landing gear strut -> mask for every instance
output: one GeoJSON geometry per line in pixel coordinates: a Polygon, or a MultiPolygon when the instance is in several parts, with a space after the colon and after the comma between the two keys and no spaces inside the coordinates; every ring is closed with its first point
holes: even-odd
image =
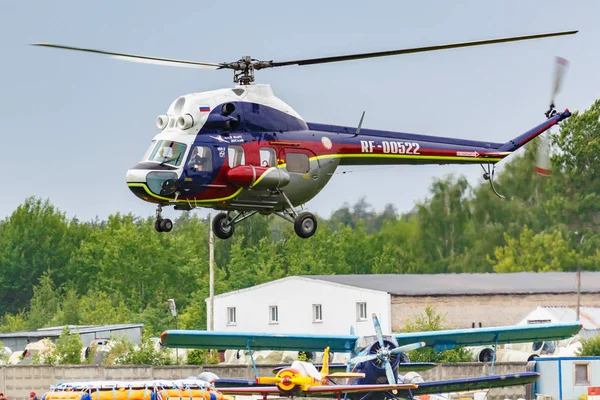
{"type": "Polygon", "coordinates": [[[481,164],[482,168],[484,171],[483,177],[484,179],[489,181],[492,189],[495,194],[501,199],[505,199],[505,196],[502,195],[498,193],[496,189],[494,184],[495,166],[491,165],[492,164],[487,164],[485,168],[483,164],[481,164]]]}
{"type": "Polygon", "coordinates": [[[225,213],[220,213],[213,219],[212,224],[212,228],[213,232],[218,238],[222,239],[226,239],[230,238],[233,234],[235,229],[235,224],[236,224],[254,215],[258,211],[249,211],[247,212],[244,211],[235,213],[232,217],[229,212],[225,213]]]}
{"type": "Polygon", "coordinates": [[[309,238],[316,232],[317,226],[317,221],[315,216],[311,212],[306,211],[299,213],[295,210],[292,204],[283,191],[279,193],[284,197],[289,207],[281,212],[275,212],[276,215],[294,224],[294,229],[297,235],[302,238],[309,238]]]}
{"type": "Polygon", "coordinates": [[[158,232],[169,232],[173,229],[173,224],[171,220],[167,218],[163,219],[162,216],[162,206],[158,204],[156,212],[155,230],[158,232]]]}

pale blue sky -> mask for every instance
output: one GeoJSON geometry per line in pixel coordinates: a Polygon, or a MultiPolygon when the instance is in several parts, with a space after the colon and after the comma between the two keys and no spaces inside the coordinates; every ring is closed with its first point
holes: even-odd
{"type": "MultiPolygon", "coordinates": [[[[307,121],[355,125],[365,109],[364,127],[504,142],[542,121],[549,99],[554,56],[559,54],[572,62],[556,105],[574,110],[585,109],[600,96],[599,2],[594,0],[572,2],[558,1],[345,1],[175,1],[56,1],[52,2],[0,0],[0,36],[2,89],[0,93],[0,116],[4,151],[0,176],[3,183],[0,219],[8,215],[30,195],[48,198],[69,216],[87,220],[117,212],[152,215],[155,207],[132,196],[125,183],[125,171],[140,159],[157,130],[154,121],[178,95],[232,86],[230,71],[207,71],[130,63],[96,55],[32,47],[28,43],[45,42],[148,55],[214,62],[233,61],[246,54],[261,59],[283,60],[365,52],[575,29],[581,30],[576,36],[314,66],[280,68],[258,72],[257,81],[271,84],[276,95],[288,103],[307,121]]],[[[405,212],[425,197],[433,178],[452,173],[465,174],[474,185],[481,180],[480,166],[404,166],[381,168],[353,168],[351,173],[336,175],[330,183],[308,206],[313,211],[326,216],[345,202],[353,203],[363,195],[379,210],[389,201],[405,212]]],[[[170,209],[165,214],[174,218],[176,212],[170,209]]]]}

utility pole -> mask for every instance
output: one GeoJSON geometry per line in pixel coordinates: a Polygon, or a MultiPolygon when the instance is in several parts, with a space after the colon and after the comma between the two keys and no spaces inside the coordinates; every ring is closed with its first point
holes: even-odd
{"type": "MultiPolygon", "coordinates": [[[[177,313],[176,304],[174,299],[168,299],[168,306],[174,319],[175,324],[175,328],[176,330],[178,329],[177,322],[177,313]]],[[[177,365],[178,363],[178,350],[176,347],[176,355],[177,365]]]]}
{"type": "Polygon", "coordinates": [[[209,330],[212,331],[214,330],[214,240],[212,228],[212,216],[213,215],[209,214],[209,311],[210,321],[209,330]]]}
{"type": "Polygon", "coordinates": [[[579,244],[580,250],[580,256],[578,261],[577,274],[577,301],[576,320],[579,321],[580,319],[580,308],[581,286],[581,249],[585,234],[582,234],[579,244]]]}

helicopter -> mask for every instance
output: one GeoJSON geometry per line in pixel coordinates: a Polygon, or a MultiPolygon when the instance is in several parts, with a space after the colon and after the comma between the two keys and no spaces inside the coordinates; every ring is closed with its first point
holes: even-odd
{"type": "Polygon", "coordinates": [[[485,45],[570,35],[578,31],[565,31],[386,51],[284,61],[265,61],[246,56],[234,62],[213,63],[153,57],[45,43],[32,45],[107,55],[121,60],[162,65],[217,70],[228,69],[234,72],[234,87],[183,95],[174,100],[165,113],[156,117],[156,125],[159,130],[141,161],[126,173],[127,184],[132,193],[143,200],[157,205],[155,227],[157,232],[171,232],[173,221],[162,216],[163,207],[172,206],[177,210],[189,210],[199,207],[211,208],[220,211],[212,220],[212,230],[219,239],[227,239],[234,235],[235,225],[255,214],[276,215],[292,223],[296,234],[302,238],[310,238],[317,230],[317,220],[314,214],[303,209],[303,205],[317,195],[329,181],[339,166],[418,164],[480,164],[494,192],[501,197],[494,187],[494,165],[531,140],[571,115],[568,109],[558,113],[552,101],[544,122],[505,143],[498,143],[362,128],[364,111],[356,127],[307,122],[291,107],[276,96],[268,84],[255,84],[255,71],[284,66],[302,66],[485,45]]]}

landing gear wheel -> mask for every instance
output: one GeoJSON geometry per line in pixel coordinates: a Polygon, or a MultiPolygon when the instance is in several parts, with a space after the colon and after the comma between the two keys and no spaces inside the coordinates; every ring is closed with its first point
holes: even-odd
{"type": "Polygon", "coordinates": [[[212,229],[214,234],[219,238],[224,240],[229,238],[233,235],[235,226],[228,217],[227,213],[220,213],[212,220],[212,229]]]}
{"type": "Polygon", "coordinates": [[[172,230],[173,226],[173,224],[171,220],[169,219],[162,219],[159,223],[161,231],[164,232],[169,232],[172,230]]]}
{"type": "Polygon", "coordinates": [[[306,211],[300,213],[296,218],[294,222],[294,229],[297,235],[302,238],[308,238],[312,236],[316,232],[317,226],[317,221],[315,216],[311,213],[306,211]]]}
{"type": "Polygon", "coordinates": [[[161,227],[160,225],[162,220],[161,219],[157,219],[155,222],[155,230],[158,232],[163,232],[161,227]]]}

